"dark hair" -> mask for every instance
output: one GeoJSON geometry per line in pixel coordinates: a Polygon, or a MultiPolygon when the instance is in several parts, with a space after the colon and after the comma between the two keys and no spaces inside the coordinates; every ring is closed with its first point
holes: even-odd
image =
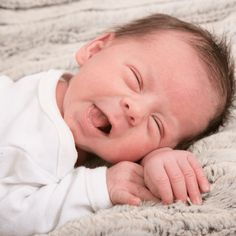
{"type": "Polygon", "coordinates": [[[231,115],[231,111],[233,107],[233,102],[235,90],[234,73],[234,63],[230,53],[230,48],[224,36],[220,39],[210,33],[206,30],[194,24],[183,21],[171,16],[163,14],[155,14],[136,20],[127,24],[122,26],[118,26],[114,28],[115,37],[117,38],[144,37],[158,32],[156,31],[171,30],[185,33],[190,36],[188,41],[190,44],[196,51],[201,59],[205,64],[208,71],[209,78],[219,94],[219,105],[213,118],[209,122],[207,127],[200,133],[190,138],[181,141],[176,147],[179,149],[186,149],[194,142],[204,137],[217,132],[220,126],[227,123],[231,115]]]}

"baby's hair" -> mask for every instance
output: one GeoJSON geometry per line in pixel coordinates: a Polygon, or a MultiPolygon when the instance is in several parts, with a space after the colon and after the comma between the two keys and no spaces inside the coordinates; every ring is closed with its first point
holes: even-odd
{"type": "Polygon", "coordinates": [[[208,76],[216,91],[218,93],[219,103],[214,116],[209,122],[207,128],[195,136],[181,141],[176,147],[179,149],[187,149],[191,144],[200,139],[216,132],[217,132],[220,126],[224,126],[228,121],[231,115],[235,90],[234,73],[234,62],[230,52],[230,47],[225,38],[226,37],[218,38],[206,30],[194,24],[183,21],[171,16],[163,14],[155,14],[136,20],[125,25],[114,27],[115,38],[143,38],[161,31],[175,31],[184,33],[188,36],[187,39],[188,43],[193,47],[208,70],[208,76]]]}

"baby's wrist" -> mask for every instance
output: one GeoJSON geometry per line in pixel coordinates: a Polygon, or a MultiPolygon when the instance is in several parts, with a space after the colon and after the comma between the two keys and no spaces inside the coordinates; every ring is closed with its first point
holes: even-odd
{"type": "Polygon", "coordinates": [[[140,164],[144,167],[147,162],[148,161],[152,158],[156,157],[156,156],[162,152],[168,151],[172,151],[174,150],[168,147],[166,147],[162,148],[156,149],[146,155],[140,162],[140,164]]]}

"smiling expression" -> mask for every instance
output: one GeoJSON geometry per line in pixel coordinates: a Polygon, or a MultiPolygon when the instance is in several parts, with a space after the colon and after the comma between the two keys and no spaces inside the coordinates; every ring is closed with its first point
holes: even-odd
{"type": "Polygon", "coordinates": [[[83,150],[95,153],[107,161],[113,163],[124,160],[136,161],[153,150],[162,147],[174,147],[183,139],[197,134],[206,127],[215,110],[215,96],[204,67],[197,54],[183,39],[185,35],[175,32],[161,32],[149,39],[116,39],[112,33],[100,36],[80,49],[76,57],[81,67],[79,71],[69,82],[62,105],[62,113],[66,122],[73,134],[76,146],[83,150]]]}

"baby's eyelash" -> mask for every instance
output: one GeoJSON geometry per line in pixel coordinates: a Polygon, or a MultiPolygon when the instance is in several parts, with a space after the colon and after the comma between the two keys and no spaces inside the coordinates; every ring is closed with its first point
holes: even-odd
{"type": "Polygon", "coordinates": [[[154,116],[152,116],[158,128],[160,133],[162,133],[161,130],[162,132],[161,128],[160,123],[159,125],[158,119],[154,116]]]}
{"type": "Polygon", "coordinates": [[[138,74],[134,68],[132,67],[130,67],[130,68],[134,75],[138,83],[140,91],[142,88],[142,80],[140,75],[138,75],[138,74]]]}

